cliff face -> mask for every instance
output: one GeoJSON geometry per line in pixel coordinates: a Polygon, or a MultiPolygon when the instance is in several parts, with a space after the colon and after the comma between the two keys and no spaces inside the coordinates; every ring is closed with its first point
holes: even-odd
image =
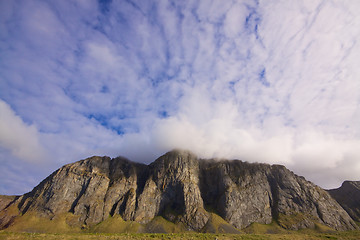
{"type": "Polygon", "coordinates": [[[345,181],[340,188],[336,189],[328,190],[329,194],[343,207],[354,220],[360,222],[360,181],[345,181]]]}
{"type": "Polygon", "coordinates": [[[349,229],[353,229],[357,227],[348,215],[324,190],[301,177],[296,175],[284,167],[279,165],[253,164],[241,162],[242,161],[201,161],[202,173],[203,198],[206,204],[213,206],[224,219],[238,228],[243,228],[254,222],[263,223],[270,223],[273,219],[278,221],[281,226],[288,229],[296,229],[313,227],[316,222],[324,224],[338,230],[349,229]]]}
{"type": "Polygon", "coordinates": [[[249,226],[252,222],[268,223],[275,219],[284,228],[295,229],[313,227],[316,222],[321,223],[338,230],[356,229],[356,225],[340,205],[325,191],[288,170],[284,166],[246,163],[237,160],[229,161],[201,160],[189,152],[183,151],[172,151],[159,158],[150,165],[134,163],[124,158],[93,157],[71,164],[66,165],[53,173],[30,192],[20,197],[8,200],[7,205],[0,213],[0,227],[5,227],[11,225],[7,211],[9,207],[16,207],[19,211],[18,215],[33,212],[50,219],[60,214],[69,212],[78,217],[78,226],[92,226],[106,219],[110,216],[119,215],[125,220],[147,223],[157,216],[161,216],[172,222],[181,222],[190,229],[201,230],[208,222],[211,216],[210,212],[215,212],[232,225],[240,229],[249,226]]]}

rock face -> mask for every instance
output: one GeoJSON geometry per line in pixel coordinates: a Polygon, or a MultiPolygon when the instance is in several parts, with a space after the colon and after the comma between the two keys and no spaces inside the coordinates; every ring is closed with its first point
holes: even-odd
{"type": "Polygon", "coordinates": [[[18,214],[18,211],[13,212],[9,207],[14,204],[19,197],[17,196],[8,196],[0,195],[0,229],[2,229],[6,228],[11,225],[18,214]]]}
{"type": "Polygon", "coordinates": [[[345,181],[340,188],[336,189],[328,190],[329,194],[343,207],[354,220],[360,222],[360,181],[345,181]]]}
{"type": "Polygon", "coordinates": [[[0,227],[4,228],[11,224],[7,212],[10,207],[16,207],[21,215],[33,212],[50,219],[60,214],[69,212],[78,217],[79,226],[92,226],[106,219],[110,216],[119,215],[125,220],[143,223],[148,223],[157,216],[162,216],[169,221],[182,223],[190,229],[195,230],[201,230],[211,219],[211,212],[215,212],[232,225],[239,229],[249,226],[252,222],[269,223],[274,220],[286,228],[295,229],[313,227],[316,222],[321,223],[338,230],[356,229],[356,225],[343,208],[325,191],[301,177],[297,176],[282,165],[252,164],[236,160],[231,161],[221,160],[207,160],[199,159],[190,152],[175,150],[159,158],[149,165],[135,163],[120,157],[112,159],[108,157],[93,157],[71,164],[66,165],[53,173],[30,192],[22,196],[6,200],[6,206],[0,209],[0,227]]]}
{"type": "Polygon", "coordinates": [[[270,223],[273,219],[277,220],[279,224],[285,228],[294,229],[313,227],[316,222],[324,224],[338,230],[353,229],[357,227],[346,212],[324,190],[301,177],[296,175],[281,165],[252,164],[234,160],[232,161],[201,161],[203,197],[206,205],[209,205],[216,209],[220,216],[236,227],[241,229],[249,225],[254,222],[263,223],[270,223]]]}

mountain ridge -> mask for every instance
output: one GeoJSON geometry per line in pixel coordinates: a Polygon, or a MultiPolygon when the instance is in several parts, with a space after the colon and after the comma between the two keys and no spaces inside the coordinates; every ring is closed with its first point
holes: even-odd
{"type": "Polygon", "coordinates": [[[346,230],[357,229],[356,225],[345,210],[324,190],[290,171],[285,166],[243,162],[239,160],[213,160],[201,159],[189,151],[181,150],[172,150],[148,165],[133,162],[123,157],[112,158],[105,156],[101,157],[95,156],[66,165],[53,172],[31,191],[21,196],[15,197],[0,211],[0,228],[6,228],[14,224],[19,217],[34,213],[50,220],[62,214],[71,214],[78,219],[71,224],[84,228],[94,226],[114,216],[119,216],[126,221],[147,224],[159,215],[172,223],[184,225],[189,230],[201,231],[211,219],[211,212],[214,212],[235,228],[242,229],[255,222],[266,224],[276,221],[281,227],[289,229],[313,228],[317,222],[338,230],[346,230]]]}

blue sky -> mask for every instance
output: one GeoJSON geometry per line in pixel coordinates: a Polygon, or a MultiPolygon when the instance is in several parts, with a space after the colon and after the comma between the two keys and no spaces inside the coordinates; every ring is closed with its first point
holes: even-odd
{"type": "Polygon", "coordinates": [[[21,194],[30,190],[53,171],[65,164],[94,155],[125,156],[134,161],[149,163],[165,152],[175,148],[188,149],[202,157],[240,159],[247,161],[284,164],[290,169],[325,188],[336,187],[345,179],[359,180],[360,164],[360,14],[360,0],[341,1],[209,1],[92,1],[88,0],[68,1],[4,1],[0,2],[0,150],[0,194],[21,194]]]}

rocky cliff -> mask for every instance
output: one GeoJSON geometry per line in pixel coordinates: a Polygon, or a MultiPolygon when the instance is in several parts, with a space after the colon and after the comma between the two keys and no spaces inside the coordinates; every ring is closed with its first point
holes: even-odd
{"type": "Polygon", "coordinates": [[[161,216],[171,222],[184,224],[188,229],[201,231],[210,220],[213,213],[217,214],[233,226],[239,229],[244,228],[255,222],[262,223],[269,223],[276,220],[283,228],[292,229],[314,227],[317,222],[338,230],[356,229],[356,225],[346,212],[328,193],[317,186],[294,174],[282,165],[252,164],[236,160],[229,161],[223,160],[208,160],[200,159],[190,152],[175,150],[162,156],[149,165],[132,162],[124,158],[93,157],[71,164],[66,165],[56,171],[44,180],[30,192],[21,196],[8,199],[0,211],[0,227],[4,228],[10,226],[17,216],[33,213],[46,218],[51,219],[61,214],[70,213],[77,217],[78,226],[89,227],[101,222],[114,215],[120,215],[125,221],[133,221],[143,224],[148,223],[157,216],[161,216]],[[18,211],[9,213],[11,208],[18,211]]]}
{"type": "Polygon", "coordinates": [[[354,220],[360,222],[360,181],[345,181],[340,188],[329,190],[328,191],[331,196],[343,207],[354,220]]]}

